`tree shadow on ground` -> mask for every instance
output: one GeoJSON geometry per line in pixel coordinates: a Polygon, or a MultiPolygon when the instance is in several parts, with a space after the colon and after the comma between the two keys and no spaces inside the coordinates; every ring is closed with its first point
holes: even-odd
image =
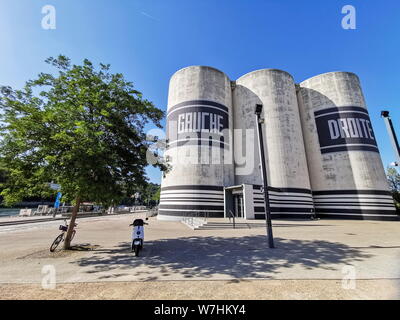
{"type": "Polygon", "coordinates": [[[130,242],[122,242],[116,247],[108,249],[97,249],[89,256],[70,263],[76,263],[80,266],[89,268],[84,272],[98,275],[98,279],[115,278],[129,274],[137,280],[159,280],[178,273],[186,279],[194,278],[210,278],[216,275],[233,278],[271,278],[271,272],[280,273],[289,268],[300,267],[304,270],[320,269],[327,270],[337,270],[337,264],[351,264],[371,257],[371,255],[363,253],[342,243],[317,240],[288,240],[275,238],[276,249],[268,249],[267,236],[255,235],[256,236],[233,237],[198,236],[146,241],[145,246],[139,257],[135,257],[130,250],[130,242]]]}
{"type": "Polygon", "coordinates": [[[85,243],[87,244],[80,244],[71,246],[68,250],[73,251],[92,251],[99,247],[99,245],[92,245],[89,243],[85,243]]]}

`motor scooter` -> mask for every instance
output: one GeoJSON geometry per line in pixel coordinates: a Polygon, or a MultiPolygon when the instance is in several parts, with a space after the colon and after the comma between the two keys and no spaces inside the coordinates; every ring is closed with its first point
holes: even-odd
{"type": "MultiPolygon", "coordinates": [[[[132,224],[128,226],[133,226],[131,252],[134,251],[135,255],[135,256],[139,256],[139,251],[143,249],[144,235],[144,225],[148,225],[148,223],[144,222],[143,219],[135,219],[132,224]]],[[[144,219],[148,221],[148,218],[144,219]]]]}

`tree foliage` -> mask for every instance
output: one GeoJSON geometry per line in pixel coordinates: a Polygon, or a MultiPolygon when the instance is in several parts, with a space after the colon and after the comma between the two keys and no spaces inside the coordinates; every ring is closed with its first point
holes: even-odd
{"type": "Polygon", "coordinates": [[[391,167],[390,166],[387,170],[387,176],[389,184],[390,187],[392,191],[400,191],[400,175],[395,168],[391,167]]]}
{"type": "Polygon", "coordinates": [[[391,188],[393,195],[393,197],[396,203],[397,208],[399,208],[400,206],[400,175],[396,169],[397,168],[389,167],[387,170],[387,176],[390,188],[391,188]]]}
{"type": "Polygon", "coordinates": [[[0,154],[7,173],[7,181],[1,193],[7,205],[19,202],[24,196],[37,195],[47,196],[55,192],[48,187],[49,181],[60,185],[64,200],[80,199],[108,205],[130,195],[141,185],[145,184],[146,151],[149,145],[144,131],[147,124],[152,123],[159,127],[164,113],[143,97],[139,91],[135,90],[133,84],[125,80],[122,74],[111,74],[109,65],[100,64],[100,68],[95,68],[91,62],[85,59],[82,65],[72,65],[68,57],[61,56],[45,60],[57,69],[55,74],[42,73],[34,80],[27,81],[23,89],[15,90],[9,87],[1,87],[0,100],[1,114],[1,129],[0,154]]]}
{"type": "Polygon", "coordinates": [[[138,193],[140,193],[142,202],[146,204],[152,203],[153,205],[159,202],[160,192],[160,185],[158,184],[153,183],[149,183],[138,193]]]}

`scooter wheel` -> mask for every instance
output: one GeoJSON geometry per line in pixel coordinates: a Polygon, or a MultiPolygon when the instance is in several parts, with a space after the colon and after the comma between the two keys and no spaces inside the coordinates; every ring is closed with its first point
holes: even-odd
{"type": "Polygon", "coordinates": [[[139,256],[139,246],[135,246],[134,251],[135,252],[135,256],[139,256]]]}

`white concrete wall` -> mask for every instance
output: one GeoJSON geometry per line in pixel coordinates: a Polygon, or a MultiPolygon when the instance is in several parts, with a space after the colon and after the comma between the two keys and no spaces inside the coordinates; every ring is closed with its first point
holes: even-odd
{"type": "MultiPolygon", "coordinates": [[[[264,135],[267,158],[268,176],[269,184],[274,187],[289,187],[310,189],[309,177],[301,126],[294,81],[291,75],[284,71],[273,69],[264,69],[249,73],[239,78],[236,82],[236,88],[234,94],[234,120],[235,128],[252,129],[256,127],[254,110],[256,103],[262,103],[264,115],[264,135]]],[[[261,184],[259,161],[258,144],[256,143],[255,159],[256,163],[255,170],[248,176],[236,175],[236,183],[241,182],[257,184],[261,184]]],[[[255,131],[255,140],[257,136],[255,131]]]]}
{"type": "Polygon", "coordinates": [[[253,187],[252,185],[244,184],[243,187],[244,210],[245,218],[246,219],[251,220],[255,218],[254,213],[254,204],[253,191],[253,187]]]}

